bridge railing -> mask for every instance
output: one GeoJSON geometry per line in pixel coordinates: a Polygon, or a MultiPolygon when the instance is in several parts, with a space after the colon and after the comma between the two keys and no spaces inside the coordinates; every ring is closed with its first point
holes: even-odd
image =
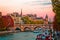
{"type": "Polygon", "coordinates": [[[44,26],[45,25],[45,26],[54,25],[52,24],[46,24],[48,25],[45,24],[20,24],[23,25],[28,25],[32,26],[37,25],[35,26],[40,25],[44,26]]]}

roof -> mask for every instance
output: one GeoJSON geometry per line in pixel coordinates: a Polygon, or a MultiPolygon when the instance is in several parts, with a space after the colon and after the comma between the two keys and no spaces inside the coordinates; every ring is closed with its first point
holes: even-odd
{"type": "Polygon", "coordinates": [[[39,20],[44,18],[40,17],[37,17],[36,19],[40,19],[39,20]]]}

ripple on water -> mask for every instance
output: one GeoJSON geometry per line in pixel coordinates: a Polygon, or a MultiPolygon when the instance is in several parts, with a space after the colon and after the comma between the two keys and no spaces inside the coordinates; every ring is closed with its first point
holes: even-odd
{"type": "Polygon", "coordinates": [[[37,34],[38,36],[38,34],[31,32],[21,32],[19,33],[15,33],[6,35],[0,36],[0,40],[35,40],[36,36],[37,34]]]}

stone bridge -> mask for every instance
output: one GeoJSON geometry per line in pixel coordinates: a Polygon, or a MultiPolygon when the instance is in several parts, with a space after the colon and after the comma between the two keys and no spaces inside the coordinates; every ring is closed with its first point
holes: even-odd
{"type": "Polygon", "coordinates": [[[48,29],[53,28],[52,24],[44,25],[46,24],[23,24],[19,25],[21,24],[16,24],[15,27],[15,29],[18,28],[22,31],[30,30],[33,31],[38,28],[40,28],[47,29],[48,27],[48,29]]]}

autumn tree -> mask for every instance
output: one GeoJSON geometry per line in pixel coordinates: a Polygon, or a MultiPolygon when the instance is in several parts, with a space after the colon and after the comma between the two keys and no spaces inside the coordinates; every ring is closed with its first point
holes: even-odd
{"type": "Polygon", "coordinates": [[[54,27],[55,27],[57,28],[53,28],[58,31],[59,30],[60,32],[60,1],[58,0],[52,0],[53,11],[54,11],[56,15],[55,14],[54,23],[54,27]]]}
{"type": "Polygon", "coordinates": [[[3,24],[2,13],[0,11],[0,31],[4,31],[5,29],[3,24]]]}

